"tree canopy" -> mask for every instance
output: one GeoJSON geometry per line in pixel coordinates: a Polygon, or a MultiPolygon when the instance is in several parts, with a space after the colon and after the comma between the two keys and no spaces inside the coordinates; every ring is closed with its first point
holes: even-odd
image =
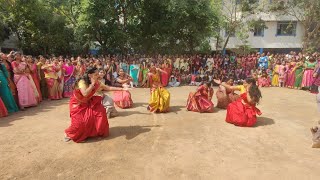
{"type": "MultiPolygon", "coordinates": [[[[178,53],[198,51],[208,46],[208,39],[216,33],[219,18],[210,0],[115,0],[111,1],[91,0],[0,0],[2,6],[0,10],[0,28],[10,30],[11,33],[17,34],[20,42],[19,46],[28,54],[55,54],[86,53],[90,47],[98,47],[102,53],[110,52],[127,53],[137,52],[142,53],[178,53]]],[[[8,35],[1,31],[0,36],[0,42],[8,35]]]]}
{"type": "Polygon", "coordinates": [[[248,19],[252,15],[262,11],[279,12],[296,17],[303,25],[306,30],[304,35],[303,44],[304,49],[313,50],[317,49],[320,42],[320,11],[320,0],[296,0],[285,3],[281,1],[275,1],[270,5],[269,0],[267,5],[256,0],[133,0],[114,0],[110,1],[96,0],[0,0],[0,43],[12,33],[16,34],[20,42],[19,46],[27,54],[75,54],[88,53],[88,49],[99,48],[101,53],[142,53],[146,54],[157,53],[169,53],[208,52],[212,49],[209,44],[211,37],[215,37],[217,42],[216,49],[223,49],[227,46],[230,35],[235,34],[246,46],[249,32],[255,28],[266,27],[262,19],[248,19]],[[227,37],[221,37],[220,33],[223,28],[226,32],[227,37]]]}

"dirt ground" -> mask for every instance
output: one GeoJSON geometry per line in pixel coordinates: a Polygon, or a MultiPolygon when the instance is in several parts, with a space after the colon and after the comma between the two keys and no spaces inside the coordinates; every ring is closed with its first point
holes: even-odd
{"type": "MultiPolygon", "coordinates": [[[[84,143],[63,142],[64,131],[69,125],[70,121],[69,117],[68,100],[52,101],[43,102],[40,107],[30,108],[23,112],[19,112],[8,117],[0,119],[0,179],[157,179],[161,180],[166,179],[246,179],[320,179],[319,160],[320,150],[310,148],[311,142],[311,134],[309,128],[315,125],[320,118],[316,108],[315,95],[302,91],[274,88],[263,89],[263,99],[259,107],[263,114],[258,120],[257,126],[253,128],[242,128],[227,124],[224,120],[227,111],[216,109],[215,113],[207,114],[202,114],[186,111],[185,106],[188,93],[195,90],[195,87],[169,88],[171,95],[171,112],[166,114],[151,114],[146,110],[149,94],[148,89],[135,89],[131,91],[134,104],[134,108],[120,111],[119,117],[110,119],[110,137],[103,139],[91,139],[84,143]]],[[[214,101],[216,105],[216,97],[214,101]]]]}

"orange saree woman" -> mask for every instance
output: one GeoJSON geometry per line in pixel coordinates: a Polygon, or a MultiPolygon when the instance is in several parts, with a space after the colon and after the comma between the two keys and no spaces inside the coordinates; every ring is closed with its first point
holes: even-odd
{"type": "Polygon", "coordinates": [[[190,93],[187,102],[187,106],[186,106],[188,111],[201,112],[199,113],[208,112],[213,112],[214,110],[214,105],[211,100],[214,92],[213,93],[213,88],[212,88],[210,83],[206,83],[206,84],[199,87],[195,93],[190,93]]]}

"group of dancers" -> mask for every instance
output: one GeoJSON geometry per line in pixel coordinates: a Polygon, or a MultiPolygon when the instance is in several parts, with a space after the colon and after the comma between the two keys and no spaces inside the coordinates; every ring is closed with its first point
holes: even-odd
{"type": "MultiPolygon", "coordinates": [[[[70,127],[65,130],[65,141],[83,142],[90,137],[107,137],[109,134],[109,125],[108,121],[110,110],[105,104],[112,105],[112,100],[120,96],[124,96],[127,98],[118,98],[123,101],[116,105],[121,108],[128,108],[131,106],[123,106],[127,101],[132,102],[131,95],[129,89],[131,78],[129,77],[123,78],[122,87],[111,87],[104,84],[99,75],[99,70],[94,67],[87,69],[83,77],[79,78],[77,82],[72,96],[71,96],[69,105],[70,111],[71,123],[70,127]],[[111,98],[102,91],[114,91],[114,98],[111,98]]],[[[220,87],[217,95],[219,108],[227,108],[226,122],[233,124],[237,126],[248,127],[254,126],[257,120],[256,116],[262,114],[256,107],[262,97],[259,89],[255,80],[250,77],[243,82],[243,85],[233,86],[232,79],[227,82],[222,82],[219,80],[214,80],[220,87]],[[240,95],[235,94],[234,91],[239,91],[240,95]]],[[[160,73],[166,73],[152,65],[148,74],[150,81],[150,97],[147,109],[151,112],[156,113],[165,113],[170,111],[170,92],[161,84],[160,77],[160,73]]],[[[214,105],[212,102],[213,90],[211,82],[206,82],[199,86],[196,92],[190,93],[187,102],[186,107],[188,111],[204,113],[209,113],[214,111],[214,105]]]]}
{"type": "MultiPolygon", "coordinates": [[[[108,118],[117,114],[114,105],[114,99],[117,103],[115,104],[120,108],[130,108],[132,105],[131,93],[129,91],[129,84],[132,80],[132,78],[120,72],[120,77],[119,81],[122,85],[122,87],[111,87],[105,84],[104,84],[101,73],[96,67],[89,67],[84,74],[75,84],[75,88],[73,94],[70,99],[69,105],[70,111],[71,123],[70,127],[65,130],[65,141],[73,140],[75,142],[83,142],[89,137],[94,137],[98,136],[107,137],[109,134],[109,127],[108,118]],[[108,95],[103,93],[103,91],[114,91],[114,98],[110,98],[108,95]]],[[[149,112],[161,113],[168,112],[170,105],[170,93],[161,85],[159,74],[161,70],[153,66],[152,66],[148,75],[151,79],[151,93],[148,108],[149,112]]]]}
{"type": "MultiPolygon", "coordinates": [[[[316,64],[314,60],[319,58],[318,53],[309,56],[293,53],[287,56],[281,55],[251,55],[243,57],[233,55],[224,57],[220,55],[210,56],[159,56],[152,58],[143,56],[131,59],[118,61],[116,56],[102,58],[69,58],[65,59],[61,56],[48,59],[40,55],[38,59],[30,56],[25,56],[17,52],[6,54],[0,53],[0,117],[27,107],[38,105],[44,99],[56,100],[65,97],[70,99],[71,126],[66,131],[66,141],[71,139],[79,143],[88,137],[108,135],[108,119],[118,115],[115,105],[123,109],[132,107],[133,103],[129,89],[137,86],[150,88],[150,98],[148,108],[149,112],[160,113],[170,112],[170,93],[165,87],[169,85],[174,87],[180,84],[193,84],[199,86],[197,91],[189,94],[186,106],[187,110],[201,113],[214,111],[214,105],[212,99],[214,92],[212,86],[219,86],[216,95],[218,108],[227,109],[226,121],[239,126],[255,126],[256,116],[262,114],[256,107],[262,97],[259,88],[264,77],[259,75],[266,73],[269,67],[275,68],[268,83],[283,79],[281,73],[287,67],[272,63],[278,59],[291,61],[293,65],[288,67],[286,86],[293,82],[293,76],[299,87],[316,85],[319,89],[320,83],[320,67],[319,59],[316,64]],[[240,79],[244,79],[242,85],[233,82],[240,79]],[[112,97],[102,91],[114,91],[112,97]],[[282,71],[277,71],[278,67],[282,71]]],[[[320,98],[318,93],[318,102],[320,111],[320,98]]],[[[279,81],[272,84],[276,85],[279,81]]]]}

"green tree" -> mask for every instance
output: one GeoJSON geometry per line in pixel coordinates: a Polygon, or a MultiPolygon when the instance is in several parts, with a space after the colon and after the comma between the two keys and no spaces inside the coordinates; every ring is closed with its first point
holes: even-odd
{"type": "Polygon", "coordinates": [[[272,10],[276,13],[281,14],[288,15],[293,17],[302,24],[304,30],[303,41],[303,47],[304,51],[314,51],[319,50],[320,38],[320,1],[318,0],[292,0],[284,2],[280,1],[275,1],[271,7],[271,11],[272,10]]]}
{"type": "Polygon", "coordinates": [[[209,37],[213,36],[216,31],[218,23],[218,17],[215,10],[212,5],[210,0],[165,0],[161,1],[154,0],[150,1],[144,1],[142,8],[140,30],[141,34],[139,42],[142,42],[141,48],[153,53],[160,52],[175,53],[188,51],[189,52],[193,52],[198,47],[208,40],[209,37]]]}
{"type": "Polygon", "coordinates": [[[264,3],[261,3],[257,0],[223,0],[225,1],[217,0],[213,0],[213,2],[218,9],[220,20],[220,28],[224,30],[225,38],[217,37],[220,41],[223,39],[223,44],[220,49],[225,50],[229,42],[230,37],[234,35],[241,40],[243,46],[247,46],[247,38],[249,37],[249,33],[253,31],[256,28],[267,28],[265,22],[254,16],[259,12],[264,11],[265,5],[264,3]]]}
{"type": "Polygon", "coordinates": [[[70,28],[68,28],[64,25],[66,24],[65,17],[55,13],[52,8],[46,1],[36,0],[14,1],[16,0],[7,1],[1,0],[1,2],[4,6],[5,12],[1,12],[1,16],[8,25],[12,33],[16,33],[20,42],[20,46],[25,53],[30,54],[65,54],[69,53],[70,47],[69,42],[72,41],[73,33],[70,28]]]}
{"type": "Polygon", "coordinates": [[[4,41],[5,39],[9,38],[10,32],[9,27],[8,29],[7,25],[3,24],[5,23],[0,20],[0,43],[4,41]]]}

